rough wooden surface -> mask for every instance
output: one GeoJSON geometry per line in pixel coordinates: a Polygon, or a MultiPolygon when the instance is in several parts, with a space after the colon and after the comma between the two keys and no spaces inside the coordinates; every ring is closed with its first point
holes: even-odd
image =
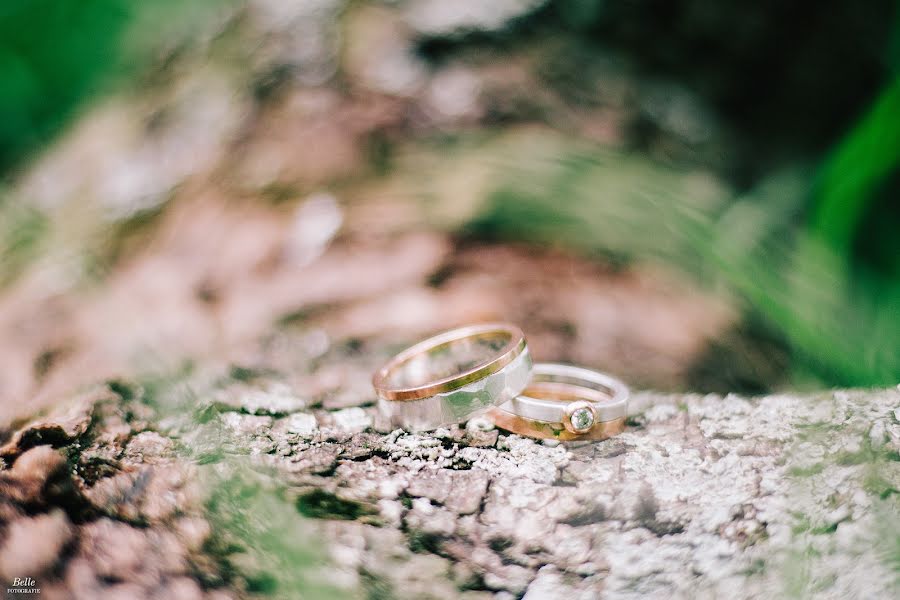
{"type": "MultiPolygon", "coordinates": [[[[373,409],[369,375],[391,352],[436,330],[472,321],[507,318],[524,326],[537,358],[573,362],[610,370],[640,388],[733,389],[716,370],[721,363],[758,389],[783,384],[782,348],[731,342],[728,360],[708,360],[739,322],[738,307],[652,264],[593,261],[561,250],[461,238],[454,232],[474,218],[498,184],[485,165],[545,161],[543,150],[595,144],[627,158],[627,180],[614,159],[604,172],[622,189],[679,186],[705,211],[732,194],[714,169],[729,136],[690,91],[673,83],[646,80],[621,56],[588,73],[572,70],[577,100],[546,82],[538,39],[472,61],[464,51],[429,64],[418,50],[432,36],[498,29],[541,3],[524,0],[459,16],[437,2],[365,3],[253,1],[236,5],[200,29],[174,31],[138,85],[94,104],[9,187],[1,218],[15,225],[39,222],[35,243],[4,272],[0,314],[0,592],[13,578],[33,577],[44,598],[229,598],[262,595],[314,598],[715,598],[891,598],[897,596],[900,394],[896,389],[755,398],[639,393],[627,433],[606,442],[570,446],[536,443],[477,424],[423,436],[385,430],[373,409]],[[141,381],[112,381],[72,398],[72,389],[125,374],[141,381]]],[[[666,248],[665,228],[634,237],[666,248]]]]}
{"type": "Polygon", "coordinates": [[[304,400],[265,376],[249,379],[208,379],[208,388],[194,382],[191,395],[196,410],[189,419],[150,405],[139,388],[118,383],[88,394],[60,412],[24,426],[0,452],[8,466],[0,471],[1,577],[8,579],[26,574],[39,580],[43,597],[224,598],[254,593],[254,571],[268,566],[241,563],[241,549],[223,549],[229,532],[216,531],[204,515],[210,489],[197,474],[243,455],[298,510],[295,519],[312,518],[308,541],[331,557],[317,575],[353,597],[404,598],[755,598],[808,595],[823,598],[891,598],[897,592],[897,525],[900,435],[900,390],[888,390],[758,398],[638,394],[628,432],[601,443],[553,445],[505,434],[476,421],[467,428],[416,434],[382,430],[375,410],[360,396],[361,407],[304,411],[304,400]]]}

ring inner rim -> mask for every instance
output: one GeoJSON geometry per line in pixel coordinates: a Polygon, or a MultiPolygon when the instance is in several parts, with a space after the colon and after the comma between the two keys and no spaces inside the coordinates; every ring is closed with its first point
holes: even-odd
{"type": "Polygon", "coordinates": [[[565,423],[567,406],[576,401],[585,401],[592,405],[597,412],[596,423],[602,423],[626,416],[630,391],[627,385],[616,378],[605,373],[562,363],[538,363],[533,366],[531,382],[519,396],[499,408],[502,412],[538,422],[560,424],[565,423]],[[557,391],[562,391],[561,398],[557,391]]]}

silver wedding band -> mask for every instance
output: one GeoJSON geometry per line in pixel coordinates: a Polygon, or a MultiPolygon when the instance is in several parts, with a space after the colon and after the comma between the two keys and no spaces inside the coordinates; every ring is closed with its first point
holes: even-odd
{"type": "Polygon", "coordinates": [[[490,415],[498,426],[513,432],[532,437],[565,441],[605,439],[622,431],[625,425],[629,389],[624,383],[613,377],[599,372],[566,364],[538,363],[533,366],[532,378],[523,393],[491,411],[490,415]]]}
{"type": "MultiPolygon", "coordinates": [[[[556,386],[561,394],[567,393],[581,396],[579,401],[588,403],[593,419],[598,422],[614,420],[626,416],[629,391],[624,383],[606,374],[580,367],[565,364],[549,363],[537,363],[533,367],[530,385],[535,386],[543,385],[550,391],[556,386]]],[[[545,422],[562,423],[566,420],[566,412],[572,412],[572,407],[557,400],[527,396],[527,392],[501,406],[500,409],[516,414],[521,417],[545,422]]]]}

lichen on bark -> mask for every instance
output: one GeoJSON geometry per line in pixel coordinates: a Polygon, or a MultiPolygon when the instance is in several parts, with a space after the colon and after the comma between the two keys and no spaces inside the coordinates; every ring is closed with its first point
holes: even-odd
{"type": "Polygon", "coordinates": [[[71,407],[22,427],[1,451],[8,465],[0,472],[3,540],[0,567],[9,578],[23,570],[39,574],[44,597],[95,597],[118,593],[141,597],[241,597],[260,593],[287,596],[301,591],[308,597],[376,595],[400,598],[519,598],[755,597],[792,596],[888,598],[896,591],[900,392],[896,389],[759,397],[641,394],[635,398],[632,425],[621,436],[599,443],[549,444],[481,428],[449,428],[421,434],[385,430],[373,406],[360,397],[362,419],[335,419],[334,412],[306,408],[284,415],[284,396],[273,397],[270,415],[259,393],[273,382],[194,377],[148,399],[139,386],[103,388],[74,400],[71,407]],[[316,427],[291,428],[299,414],[316,422],[316,427]],[[236,402],[216,401],[232,387],[236,402]]]}

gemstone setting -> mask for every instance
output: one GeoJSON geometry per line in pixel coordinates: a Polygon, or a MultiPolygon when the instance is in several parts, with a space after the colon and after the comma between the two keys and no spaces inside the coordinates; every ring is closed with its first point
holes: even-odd
{"type": "Polygon", "coordinates": [[[575,433],[585,433],[592,429],[597,421],[597,415],[593,406],[590,402],[580,400],[567,404],[565,412],[566,417],[563,424],[568,431],[575,433]]]}
{"type": "Polygon", "coordinates": [[[580,430],[590,428],[593,424],[593,416],[588,408],[579,408],[572,412],[571,421],[574,428],[580,430]]]}

